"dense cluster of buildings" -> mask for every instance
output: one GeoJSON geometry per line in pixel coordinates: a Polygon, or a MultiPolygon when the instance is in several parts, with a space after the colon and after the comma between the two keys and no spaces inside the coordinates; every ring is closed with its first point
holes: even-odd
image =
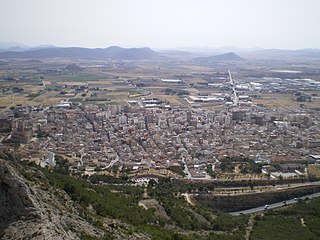
{"type": "Polygon", "coordinates": [[[144,172],[152,170],[166,175],[167,169],[182,168],[188,178],[201,178],[208,177],[207,167],[212,165],[212,170],[219,171],[220,162],[227,157],[243,157],[251,159],[264,166],[264,172],[296,172],[303,173],[305,167],[300,162],[315,162],[313,156],[320,155],[320,141],[319,112],[304,112],[285,109],[276,109],[270,110],[257,106],[253,106],[242,108],[235,106],[230,106],[222,110],[206,110],[199,108],[191,108],[173,107],[169,109],[131,107],[116,105],[101,109],[93,105],[88,105],[83,108],[52,108],[17,107],[4,113],[0,122],[0,132],[2,132],[2,143],[8,142],[21,143],[28,159],[37,161],[48,160],[48,152],[65,156],[69,159],[70,169],[74,171],[94,171],[114,168],[129,172],[144,172]],[[268,167],[271,162],[291,162],[297,165],[281,165],[281,169],[275,169],[268,167]]]}

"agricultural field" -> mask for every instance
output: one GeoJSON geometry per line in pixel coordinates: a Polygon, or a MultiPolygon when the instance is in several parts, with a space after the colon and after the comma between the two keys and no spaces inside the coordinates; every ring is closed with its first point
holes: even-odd
{"type": "Polygon", "coordinates": [[[288,94],[260,94],[258,98],[253,99],[252,102],[256,104],[261,104],[267,107],[268,108],[297,108],[299,107],[299,103],[296,101],[296,97],[292,95],[288,94]]]}
{"type": "MultiPolygon", "coordinates": [[[[180,62],[163,60],[153,61],[104,62],[84,59],[74,62],[69,59],[44,59],[40,61],[28,60],[15,60],[10,63],[11,71],[4,67],[0,68],[0,92],[4,93],[0,97],[0,107],[6,107],[14,103],[21,104],[49,105],[58,103],[64,100],[85,104],[89,103],[106,104],[126,104],[127,100],[143,98],[158,98],[165,101],[169,104],[191,107],[196,106],[185,100],[188,95],[198,96],[208,96],[218,94],[231,97],[225,99],[232,102],[233,95],[229,80],[227,65],[216,65],[208,66],[185,61],[180,62]],[[161,82],[161,79],[181,79],[183,84],[173,84],[161,82]],[[12,102],[12,93],[19,93],[12,102]],[[207,85],[211,83],[221,84],[213,87],[207,85]],[[171,93],[165,92],[169,89],[171,93]]],[[[297,76],[304,79],[312,73],[314,66],[296,65],[306,70],[297,73],[270,71],[277,68],[261,63],[255,65],[250,63],[247,67],[243,64],[237,68],[230,65],[235,83],[240,84],[248,84],[254,81],[258,84],[265,85],[266,89],[257,90],[251,89],[238,91],[238,95],[249,95],[249,102],[270,108],[287,108],[291,109],[308,108],[317,109],[320,105],[320,101],[317,90],[310,88],[302,94],[302,100],[308,100],[301,102],[297,101],[301,88],[289,79],[297,76]],[[281,89],[269,87],[268,81],[273,82],[274,86],[282,85],[281,89]],[[286,83],[289,87],[283,87],[286,83]]],[[[208,108],[224,108],[225,102],[197,102],[197,106],[208,108]]]]}
{"type": "Polygon", "coordinates": [[[320,165],[318,164],[313,164],[311,165],[312,164],[308,165],[308,174],[313,177],[319,178],[320,176],[320,165]]]}

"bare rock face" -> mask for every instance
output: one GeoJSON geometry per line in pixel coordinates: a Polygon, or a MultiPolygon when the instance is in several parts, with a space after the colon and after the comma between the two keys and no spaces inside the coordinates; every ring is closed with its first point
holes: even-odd
{"type": "Polygon", "coordinates": [[[144,199],[139,202],[139,206],[141,206],[145,208],[146,209],[153,209],[156,216],[160,217],[164,219],[168,220],[170,219],[165,210],[163,206],[155,199],[144,199]]]}
{"type": "Polygon", "coordinates": [[[42,240],[65,240],[89,238],[89,239],[144,240],[150,239],[149,235],[144,233],[132,231],[132,226],[114,219],[104,218],[98,217],[104,227],[98,228],[94,226],[79,215],[83,210],[80,206],[73,202],[65,192],[50,185],[42,172],[35,168],[25,168],[13,161],[5,160],[0,159],[0,239],[9,240],[29,239],[42,240]]]}
{"type": "Polygon", "coordinates": [[[0,239],[47,239],[80,239],[84,234],[98,238],[102,238],[105,234],[102,230],[96,228],[79,216],[72,202],[64,192],[53,188],[46,189],[44,190],[24,178],[16,167],[8,161],[0,160],[0,239]]]}

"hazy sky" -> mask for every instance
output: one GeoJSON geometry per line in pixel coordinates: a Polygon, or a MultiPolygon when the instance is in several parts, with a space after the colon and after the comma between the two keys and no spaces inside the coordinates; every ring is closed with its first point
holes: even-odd
{"type": "Polygon", "coordinates": [[[320,0],[0,0],[0,41],[17,42],[33,46],[41,44],[50,44],[61,46],[105,47],[113,45],[136,47],[147,46],[155,48],[164,48],[194,46],[208,46],[212,47],[235,46],[247,48],[254,47],[294,49],[303,48],[320,48],[320,0]]]}

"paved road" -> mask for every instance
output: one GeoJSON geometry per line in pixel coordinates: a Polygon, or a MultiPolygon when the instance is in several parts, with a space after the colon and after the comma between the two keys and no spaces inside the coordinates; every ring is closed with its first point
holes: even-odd
{"type": "Polygon", "coordinates": [[[18,94],[16,93],[12,95],[12,103],[0,111],[0,113],[4,112],[10,109],[10,108],[15,106],[14,97],[18,94]]]}
{"type": "Polygon", "coordinates": [[[40,165],[42,166],[40,167],[44,167],[48,165],[49,165],[53,167],[56,165],[55,158],[55,154],[52,152],[48,152],[48,158],[47,158],[43,160],[42,161],[40,165]]]}
{"type": "Polygon", "coordinates": [[[84,152],[85,148],[82,148],[82,150],[81,148],[79,152],[81,157],[80,157],[79,161],[78,166],[83,166],[83,162],[84,152]]]}
{"type": "Polygon", "coordinates": [[[186,174],[186,178],[188,179],[192,179],[192,176],[189,170],[186,162],[184,158],[182,158],[182,162],[184,165],[184,173],[186,174]]]}
{"type": "Polygon", "coordinates": [[[237,106],[239,102],[239,99],[237,93],[235,89],[235,85],[233,80],[232,77],[231,73],[232,72],[228,71],[229,75],[230,83],[232,87],[234,96],[233,102],[235,103],[233,104],[237,106]]]}
{"type": "Polygon", "coordinates": [[[233,187],[234,191],[228,191],[231,189],[228,187],[219,187],[214,190],[219,191],[218,195],[229,195],[233,194],[240,195],[250,193],[256,193],[262,191],[266,192],[271,190],[276,191],[281,190],[292,189],[300,187],[309,186],[313,186],[320,185],[320,181],[316,181],[312,182],[296,183],[286,184],[266,185],[261,185],[255,186],[253,190],[250,189],[250,187],[233,187]]]}
{"type": "Polygon", "coordinates": [[[113,160],[105,167],[100,169],[104,170],[108,168],[113,167],[113,165],[119,161],[120,161],[119,155],[117,153],[116,156],[115,160],[113,160]]]}
{"type": "MultiPolygon", "coordinates": [[[[262,207],[258,207],[241,211],[233,212],[229,213],[232,214],[230,215],[237,216],[241,214],[249,214],[266,210],[265,206],[260,206],[262,207]]],[[[284,202],[276,202],[278,203],[269,204],[269,206],[267,209],[272,209],[281,207],[285,205],[284,202]]],[[[320,197],[320,192],[317,193],[306,195],[305,196],[298,198],[303,200],[305,200],[303,199],[310,198],[308,199],[320,197]]],[[[297,199],[289,199],[291,200],[286,200],[286,203],[287,205],[296,203],[297,201],[297,199]]]]}
{"type": "Polygon", "coordinates": [[[53,152],[49,152],[48,162],[50,166],[55,166],[56,165],[55,158],[55,154],[53,152]]]}

